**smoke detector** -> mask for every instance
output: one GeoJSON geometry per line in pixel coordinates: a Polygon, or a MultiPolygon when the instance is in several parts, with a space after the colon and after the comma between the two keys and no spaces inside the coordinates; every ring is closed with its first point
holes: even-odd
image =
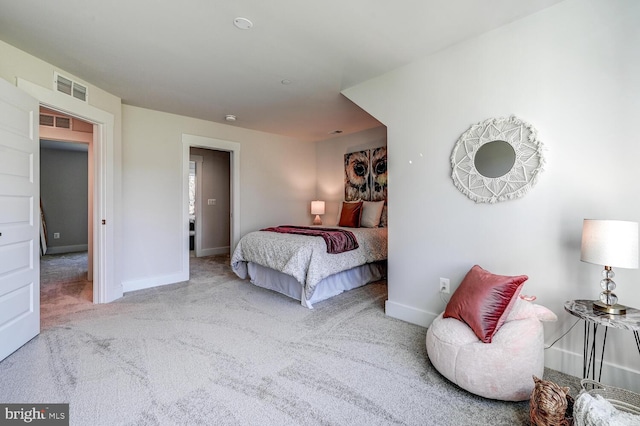
{"type": "Polygon", "coordinates": [[[236,17],[233,22],[235,26],[239,29],[243,30],[247,30],[252,28],[253,24],[249,19],[241,17],[236,17]]]}

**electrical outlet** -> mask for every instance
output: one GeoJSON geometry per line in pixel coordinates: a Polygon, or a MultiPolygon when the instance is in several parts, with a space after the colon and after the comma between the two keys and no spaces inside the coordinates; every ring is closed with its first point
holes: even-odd
{"type": "Polygon", "coordinates": [[[53,236],[54,239],[59,239],[60,237],[60,233],[54,233],[53,236]]]}
{"type": "Polygon", "coordinates": [[[444,293],[449,294],[450,292],[450,280],[447,278],[440,278],[439,292],[444,293]]]}

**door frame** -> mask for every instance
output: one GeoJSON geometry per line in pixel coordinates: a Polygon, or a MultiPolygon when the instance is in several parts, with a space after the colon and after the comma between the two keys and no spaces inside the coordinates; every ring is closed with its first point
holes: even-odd
{"type": "Polygon", "coordinates": [[[76,99],[35,84],[21,78],[17,78],[17,87],[37,99],[40,105],[83,120],[94,124],[93,144],[89,144],[93,154],[93,181],[93,195],[92,232],[90,232],[90,243],[93,249],[93,303],[107,303],[122,297],[124,291],[118,281],[115,266],[115,210],[114,206],[115,198],[114,184],[115,180],[114,132],[115,126],[114,114],[97,108],[76,99]]]}
{"type": "Polygon", "coordinates": [[[202,194],[202,184],[201,177],[199,176],[202,171],[203,163],[203,157],[200,155],[190,155],[190,161],[194,161],[196,165],[195,171],[196,175],[196,188],[195,217],[194,228],[195,232],[194,241],[194,249],[196,258],[200,256],[202,250],[201,229],[201,215],[203,210],[202,207],[203,205],[201,200],[202,194]]]}
{"type": "Polygon", "coordinates": [[[183,251],[183,269],[188,277],[189,271],[189,222],[188,205],[189,201],[188,184],[190,153],[190,148],[202,148],[229,152],[231,157],[230,162],[230,198],[230,234],[231,252],[232,254],[240,238],[240,143],[206,137],[187,134],[182,134],[182,161],[183,171],[182,175],[183,189],[183,237],[184,246],[183,251]]]}

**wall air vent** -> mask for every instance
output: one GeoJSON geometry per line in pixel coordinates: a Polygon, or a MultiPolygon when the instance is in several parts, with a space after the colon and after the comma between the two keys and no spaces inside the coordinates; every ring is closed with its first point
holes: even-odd
{"type": "Polygon", "coordinates": [[[50,115],[40,114],[40,125],[45,126],[54,127],[54,116],[50,115]]]}
{"type": "Polygon", "coordinates": [[[72,96],[85,102],[87,101],[87,89],[86,87],[76,83],[74,83],[72,96]]]}
{"type": "Polygon", "coordinates": [[[79,83],[61,75],[54,71],[54,89],[60,92],[68,95],[80,100],[84,102],[88,102],[88,91],[87,87],[79,83]]]}
{"type": "Polygon", "coordinates": [[[40,125],[43,126],[72,130],[76,123],[76,122],[80,122],[79,127],[82,128],[78,131],[86,131],[86,129],[83,129],[87,123],[80,121],[82,120],[77,121],[69,117],[40,113],[40,125]]]}
{"type": "Polygon", "coordinates": [[[71,119],[66,117],[60,117],[56,116],[55,119],[55,127],[60,128],[70,129],[71,127],[71,119]]]}

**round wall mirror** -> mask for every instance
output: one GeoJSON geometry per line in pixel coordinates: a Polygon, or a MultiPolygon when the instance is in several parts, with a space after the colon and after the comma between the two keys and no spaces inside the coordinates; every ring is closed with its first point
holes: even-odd
{"type": "Polygon", "coordinates": [[[515,164],[516,156],[515,150],[508,142],[504,141],[496,140],[487,143],[481,146],[475,155],[474,162],[475,167],[480,174],[489,178],[497,178],[503,176],[509,172],[515,164]]]}
{"type": "Polygon", "coordinates": [[[521,197],[536,183],[538,176],[543,171],[544,159],[542,154],[543,144],[538,140],[536,130],[528,123],[514,116],[506,118],[492,118],[471,126],[457,141],[451,156],[452,178],[456,187],[469,198],[478,203],[492,203],[521,197]]]}

